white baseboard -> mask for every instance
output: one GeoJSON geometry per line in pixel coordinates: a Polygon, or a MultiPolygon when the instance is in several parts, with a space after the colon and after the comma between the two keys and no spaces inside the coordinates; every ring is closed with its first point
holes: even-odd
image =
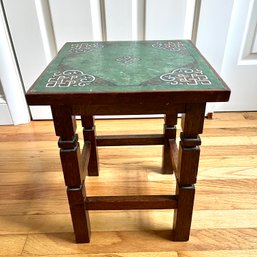
{"type": "Polygon", "coordinates": [[[13,121],[11,117],[7,103],[0,101],[0,125],[12,125],[13,123],[13,121]]]}

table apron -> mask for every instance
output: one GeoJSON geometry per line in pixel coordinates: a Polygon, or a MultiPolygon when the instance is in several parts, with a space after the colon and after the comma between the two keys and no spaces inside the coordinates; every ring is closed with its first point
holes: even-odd
{"type": "Polygon", "coordinates": [[[116,105],[118,104],[110,105],[98,105],[100,104],[95,105],[89,104],[91,105],[72,105],[72,114],[75,115],[121,115],[154,114],[171,114],[175,112],[178,113],[184,113],[186,104],[160,104],[162,103],[155,104],[154,102],[151,104],[122,104],[116,105]]]}

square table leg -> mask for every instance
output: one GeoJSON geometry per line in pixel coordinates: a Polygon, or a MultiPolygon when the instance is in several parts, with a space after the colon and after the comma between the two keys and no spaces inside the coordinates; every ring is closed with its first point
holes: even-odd
{"type": "Polygon", "coordinates": [[[179,145],[177,169],[175,173],[177,181],[176,192],[178,196],[178,208],[174,211],[173,234],[173,241],[186,241],[189,239],[192,216],[194,202],[195,186],[197,176],[198,166],[200,154],[200,150],[199,146],[201,143],[200,138],[198,134],[201,134],[203,130],[204,117],[205,111],[205,104],[187,104],[185,113],[182,117],[182,123],[181,123],[183,131],[180,136],[181,140],[179,145]]]}
{"type": "Polygon", "coordinates": [[[98,154],[96,139],[95,131],[94,118],[93,116],[88,116],[82,115],[81,118],[83,129],[84,142],[85,141],[89,141],[91,145],[91,150],[89,162],[88,167],[88,175],[91,176],[97,176],[99,175],[98,154]]]}
{"type": "Polygon", "coordinates": [[[165,117],[164,121],[165,121],[163,130],[164,138],[164,142],[162,160],[162,168],[163,174],[172,174],[173,172],[171,157],[172,152],[170,149],[170,145],[169,140],[177,138],[176,137],[176,130],[177,118],[177,114],[175,111],[173,114],[165,115],[165,117]]]}
{"type": "Polygon", "coordinates": [[[82,167],[82,160],[79,143],[78,141],[78,137],[75,133],[76,129],[76,121],[74,116],[72,116],[71,108],[64,106],[51,106],[56,135],[60,137],[58,143],[60,150],[60,155],[63,172],[66,186],[67,186],[67,192],[75,236],[75,238],[77,243],[85,243],[90,241],[90,227],[88,211],[85,208],[84,200],[85,196],[85,190],[84,186],[85,172],[86,168],[82,167]]]}

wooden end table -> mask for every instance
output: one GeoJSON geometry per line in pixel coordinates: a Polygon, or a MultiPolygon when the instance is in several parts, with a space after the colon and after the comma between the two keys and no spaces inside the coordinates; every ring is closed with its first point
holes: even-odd
{"type": "Polygon", "coordinates": [[[28,105],[51,105],[56,134],[59,138],[58,145],[60,149],[60,155],[70,208],[76,243],[90,242],[90,233],[89,210],[118,210],[141,209],[175,209],[174,217],[173,236],[173,241],[185,241],[189,239],[190,230],[193,207],[201,141],[199,135],[203,130],[206,102],[220,102],[229,100],[230,90],[189,40],[170,41],[109,42],[84,42],[66,43],[53,60],[26,94],[28,105]],[[116,196],[90,197],[86,195],[84,180],[86,175],[91,176],[98,176],[98,160],[97,147],[119,145],[163,145],[163,161],[162,166],[164,174],[174,171],[177,183],[175,195],[116,196]],[[94,115],[130,115],[133,114],[165,114],[164,133],[156,135],[95,136],[94,115]],[[75,115],[81,115],[84,139],[83,151],[80,151],[76,129],[75,115]],[[176,143],[176,126],[178,113],[182,113],[182,131],[178,147],[176,143]]]}

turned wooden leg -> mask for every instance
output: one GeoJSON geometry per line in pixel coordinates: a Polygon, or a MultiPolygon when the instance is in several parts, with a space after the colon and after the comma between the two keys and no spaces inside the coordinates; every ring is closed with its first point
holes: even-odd
{"type": "Polygon", "coordinates": [[[163,130],[164,138],[163,154],[162,159],[162,170],[164,174],[172,174],[173,172],[171,158],[172,153],[170,149],[169,139],[175,139],[176,137],[176,131],[177,117],[177,113],[173,113],[175,114],[170,114],[165,116],[165,121],[163,130]]]}
{"type": "Polygon", "coordinates": [[[88,175],[91,176],[97,176],[99,175],[98,156],[97,146],[96,142],[95,129],[94,120],[93,116],[81,116],[82,125],[83,127],[83,131],[84,141],[90,141],[91,145],[91,151],[88,168],[88,175]]]}
{"type": "Polygon", "coordinates": [[[75,237],[77,243],[85,243],[90,241],[90,226],[88,213],[85,209],[84,199],[85,195],[84,181],[85,177],[85,170],[82,166],[80,147],[78,141],[78,137],[75,133],[76,129],[76,122],[75,117],[72,116],[71,109],[66,106],[51,106],[56,135],[60,137],[58,143],[60,150],[60,155],[63,172],[66,186],[67,186],[67,193],[69,202],[75,237]]]}
{"type": "Polygon", "coordinates": [[[179,146],[178,158],[178,162],[177,169],[175,173],[177,181],[176,192],[178,196],[178,208],[174,212],[173,231],[174,238],[173,236],[174,241],[186,241],[189,239],[192,216],[194,202],[195,186],[197,175],[200,152],[200,148],[199,145],[201,144],[200,137],[197,135],[202,133],[204,120],[205,104],[187,104],[185,113],[182,117],[182,121],[181,125],[183,131],[180,136],[181,140],[179,146]]]}

